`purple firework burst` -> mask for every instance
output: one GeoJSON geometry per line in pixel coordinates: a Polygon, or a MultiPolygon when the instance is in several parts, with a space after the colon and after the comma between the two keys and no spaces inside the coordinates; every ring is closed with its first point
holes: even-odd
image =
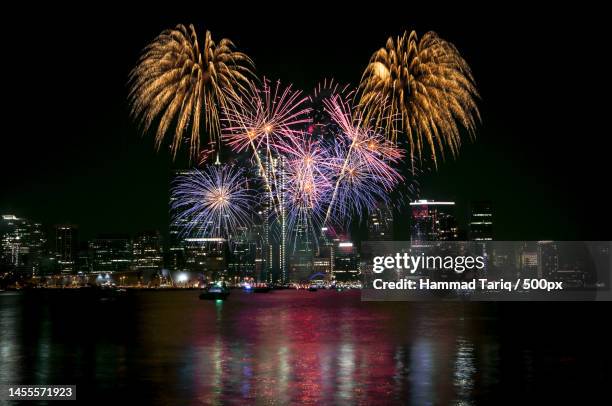
{"type": "Polygon", "coordinates": [[[247,181],[243,174],[243,170],[227,165],[206,166],[204,170],[194,170],[175,179],[171,193],[171,199],[172,219],[175,224],[182,224],[182,234],[198,237],[212,237],[229,238],[234,235],[239,227],[247,227],[252,223],[254,206],[256,201],[256,196],[253,190],[249,188],[247,181]]]}

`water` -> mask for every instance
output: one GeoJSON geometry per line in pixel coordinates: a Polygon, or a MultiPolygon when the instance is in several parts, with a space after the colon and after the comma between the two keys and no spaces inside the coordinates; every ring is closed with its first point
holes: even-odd
{"type": "Polygon", "coordinates": [[[358,291],[277,291],[267,294],[250,294],[234,291],[227,302],[199,301],[195,291],[135,292],[118,301],[101,301],[72,294],[0,293],[0,384],[76,384],[79,404],[106,403],[120,399],[146,404],[174,405],[219,404],[376,404],[455,405],[548,402],[583,402],[603,392],[604,384],[609,384],[610,335],[607,330],[609,305],[600,303],[361,303],[358,291]]]}

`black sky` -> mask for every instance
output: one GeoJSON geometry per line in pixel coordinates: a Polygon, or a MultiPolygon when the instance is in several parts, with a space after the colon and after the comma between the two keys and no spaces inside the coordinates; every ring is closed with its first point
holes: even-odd
{"type": "Polygon", "coordinates": [[[126,79],[142,48],[162,30],[180,23],[194,23],[199,30],[210,29],[215,38],[228,37],[254,59],[259,74],[291,83],[309,92],[319,80],[329,77],[356,84],[371,54],[385,43],[386,38],[411,28],[421,33],[432,29],[456,45],[471,66],[482,96],[481,107],[483,120],[474,142],[465,142],[458,160],[448,162],[421,180],[423,198],[456,199],[460,213],[466,213],[470,200],[493,200],[496,213],[496,238],[505,239],[611,240],[612,236],[607,191],[609,183],[608,131],[600,128],[607,117],[596,95],[604,91],[606,71],[597,10],[552,9],[536,10],[531,6],[502,9],[445,9],[441,6],[421,11],[404,1],[402,6],[376,5],[379,9],[340,10],[304,2],[295,9],[263,5],[247,10],[227,3],[225,11],[171,3],[156,17],[119,9],[30,9],[7,15],[2,26],[4,104],[2,125],[0,213],[11,212],[49,224],[67,222],[79,224],[83,239],[104,232],[131,232],[167,228],[168,175],[171,161],[167,152],[155,153],[151,135],[142,137],[128,117],[126,79]]]}

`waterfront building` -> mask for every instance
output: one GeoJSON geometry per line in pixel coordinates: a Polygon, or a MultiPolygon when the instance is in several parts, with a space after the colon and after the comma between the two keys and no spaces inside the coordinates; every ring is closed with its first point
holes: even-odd
{"type": "Polygon", "coordinates": [[[266,190],[262,195],[262,216],[261,269],[258,279],[261,282],[274,283],[278,282],[285,283],[289,280],[288,269],[288,256],[287,245],[288,230],[286,206],[284,199],[284,193],[275,193],[279,191],[283,192],[286,187],[285,158],[281,156],[277,157],[271,157],[266,153],[262,153],[261,167],[255,168],[260,178],[273,180],[272,192],[266,190]]]}
{"type": "Polygon", "coordinates": [[[97,238],[90,241],[88,245],[91,268],[92,272],[97,274],[119,272],[129,271],[131,267],[133,254],[130,237],[123,235],[102,235],[97,238]]]}
{"type": "Polygon", "coordinates": [[[554,241],[538,241],[537,246],[537,254],[538,256],[537,261],[538,269],[537,274],[538,278],[553,278],[559,269],[559,255],[558,244],[554,241]]]}
{"type": "Polygon", "coordinates": [[[137,270],[161,270],[163,263],[163,256],[162,239],[160,233],[157,231],[148,231],[137,234],[132,241],[132,269],[137,270]]]}
{"type": "Polygon", "coordinates": [[[455,217],[455,203],[451,201],[418,200],[410,203],[412,216],[411,239],[412,243],[420,243],[430,241],[450,241],[459,239],[459,232],[457,223],[455,217]]]}
{"type": "Polygon", "coordinates": [[[73,225],[64,224],[55,226],[55,255],[59,273],[69,274],[76,272],[76,262],[78,251],[78,245],[77,228],[73,225]]]}
{"type": "Polygon", "coordinates": [[[228,267],[229,277],[238,280],[253,280],[256,276],[257,235],[258,234],[244,227],[239,229],[237,235],[230,243],[229,248],[228,267]]]}
{"type": "Polygon", "coordinates": [[[476,241],[488,241],[493,240],[493,214],[492,203],[487,201],[479,201],[477,202],[472,202],[471,207],[469,230],[469,239],[476,241]]]}
{"type": "MultiPolygon", "coordinates": [[[[210,232],[206,232],[207,225],[194,218],[183,218],[179,220],[171,218],[169,226],[169,240],[168,253],[166,257],[166,264],[169,269],[175,271],[187,271],[204,274],[208,278],[227,277],[227,240],[217,235],[210,235],[210,232]]],[[[194,170],[187,169],[181,169],[173,171],[171,185],[178,176],[193,174],[194,170]]],[[[174,199],[170,194],[170,209],[172,210],[174,199]]]]}
{"type": "Polygon", "coordinates": [[[27,219],[18,217],[13,214],[5,214],[1,216],[0,229],[0,270],[3,272],[15,272],[24,275],[36,275],[40,273],[41,263],[43,259],[44,249],[46,241],[41,224],[30,221],[27,219]]]}
{"type": "Polygon", "coordinates": [[[380,205],[370,212],[367,219],[368,239],[370,241],[393,241],[393,210],[387,205],[380,205]]]}
{"type": "Polygon", "coordinates": [[[337,244],[335,252],[334,261],[333,280],[345,282],[358,280],[360,275],[359,259],[359,255],[353,243],[349,241],[342,241],[337,244]]]}

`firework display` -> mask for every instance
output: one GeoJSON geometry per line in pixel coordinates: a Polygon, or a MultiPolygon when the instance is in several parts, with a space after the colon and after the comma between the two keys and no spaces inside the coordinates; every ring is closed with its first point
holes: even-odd
{"type": "Polygon", "coordinates": [[[248,85],[253,63],[245,54],[233,50],[234,45],[229,39],[221,39],[217,44],[213,41],[211,33],[207,30],[201,48],[194,26],[177,25],[174,29],[165,30],[147,46],[130,76],[131,89],[129,95],[133,116],[139,120],[145,132],[149,129],[155,120],[159,121],[155,138],[155,145],[159,149],[172,124],[175,125],[171,150],[175,157],[189,126],[192,129],[189,136],[190,154],[193,158],[200,153],[201,123],[213,142],[220,135],[220,124],[219,111],[227,104],[229,95],[234,95],[248,85]]]}
{"type": "Polygon", "coordinates": [[[374,53],[362,76],[359,107],[367,119],[372,119],[385,128],[391,139],[395,142],[400,132],[405,133],[410,149],[411,156],[416,156],[420,159],[427,144],[435,167],[438,153],[443,157],[447,148],[454,157],[458,152],[460,141],[460,124],[472,135],[480,116],[475,100],[478,96],[471,70],[454,45],[442,39],[435,32],[428,32],[419,39],[416,33],[413,31],[395,39],[389,38],[385,46],[374,53]]]}
{"type": "Polygon", "coordinates": [[[242,169],[224,165],[211,165],[202,170],[194,170],[180,176],[175,180],[171,193],[173,217],[173,222],[183,224],[183,232],[186,236],[190,234],[202,237],[219,237],[228,239],[236,234],[237,228],[251,225],[253,216],[252,212],[256,199],[254,192],[249,188],[242,169]]]}
{"type": "Polygon", "coordinates": [[[341,129],[337,125],[331,118],[329,113],[325,106],[326,101],[334,97],[338,97],[344,102],[350,104],[355,96],[355,89],[348,84],[342,84],[332,79],[326,79],[317,84],[312,93],[308,99],[308,103],[311,110],[312,123],[307,130],[312,135],[331,138],[340,133],[341,129]]]}
{"type": "Polygon", "coordinates": [[[416,174],[414,162],[420,162],[424,145],[428,143],[435,167],[437,152],[444,156],[445,147],[455,156],[460,144],[460,125],[472,133],[479,115],[475,100],[478,96],[470,69],[454,46],[430,32],[419,40],[414,32],[391,40],[372,56],[357,89],[326,78],[308,96],[288,85],[267,79],[257,80],[251,76],[252,61],[246,56],[233,50],[233,44],[225,38],[216,45],[207,31],[202,53],[194,28],[180,25],[174,29],[165,31],[147,47],[130,77],[132,113],[147,129],[159,118],[156,140],[158,149],[171,124],[175,124],[172,150],[175,155],[187,128],[191,125],[191,154],[199,156],[199,163],[204,169],[179,177],[172,191],[174,220],[183,223],[185,232],[202,236],[230,238],[238,228],[248,225],[256,213],[264,218],[268,236],[270,223],[281,223],[283,237],[305,231],[315,236],[323,229],[350,227],[352,221],[383,205],[391,208],[401,200],[389,196],[410,195],[416,174]],[[207,134],[220,142],[211,148],[200,147],[200,120],[207,134]],[[224,146],[234,154],[233,166],[219,165],[219,151],[224,146]],[[406,165],[406,151],[398,137],[403,131],[410,148],[410,162],[406,165]],[[411,179],[405,179],[401,167],[412,167],[411,179]],[[216,150],[217,165],[205,164],[216,150]],[[245,175],[255,181],[253,190],[248,188],[245,175]]]}
{"type": "Polygon", "coordinates": [[[391,165],[398,162],[402,156],[402,151],[386,140],[364,121],[362,116],[353,112],[349,103],[337,95],[323,102],[332,120],[342,129],[343,138],[336,140],[335,146],[338,174],[325,219],[325,223],[329,222],[330,216],[333,212],[339,213],[339,218],[345,218],[352,211],[359,215],[365,210],[373,209],[377,202],[387,203],[387,193],[393,190],[402,177],[391,165]]]}
{"type": "Polygon", "coordinates": [[[284,139],[277,147],[277,154],[282,157],[282,181],[279,189],[284,213],[286,213],[288,230],[289,234],[297,231],[296,227],[306,228],[310,233],[315,235],[324,222],[325,205],[328,201],[333,186],[336,158],[331,144],[321,139],[315,139],[307,133],[284,139]]]}
{"type": "Polygon", "coordinates": [[[226,125],[223,131],[223,138],[232,149],[239,153],[251,146],[255,152],[261,148],[268,149],[269,145],[277,143],[284,138],[299,134],[301,125],[312,122],[308,115],[311,109],[306,106],[307,98],[302,96],[302,92],[298,90],[293,90],[291,86],[283,87],[278,80],[274,86],[269,80],[264,78],[260,87],[255,83],[251,83],[249,88],[239,94],[232,96],[232,102],[224,107],[224,121],[226,125]]]}
{"type": "Polygon", "coordinates": [[[231,101],[224,109],[224,125],[222,138],[232,150],[238,153],[250,148],[258,168],[264,179],[264,183],[268,193],[273,194],[272,198],[281,201],[274,183],[277,183],[275,165],[270,165],[271,173],[267,175],[262,160],[272,162],[276,157],[272,155],[280,141],[299,134],[301,127],[311,121],[308,115],[310,110],[305,104],[306,98],[301,96],[301,92],[292,90],[291,86],[282,87],[279,80],[273,86],[269,80],[264,79],[260,86],[252,82],[249,88],[231,97],[231,101]]]}

